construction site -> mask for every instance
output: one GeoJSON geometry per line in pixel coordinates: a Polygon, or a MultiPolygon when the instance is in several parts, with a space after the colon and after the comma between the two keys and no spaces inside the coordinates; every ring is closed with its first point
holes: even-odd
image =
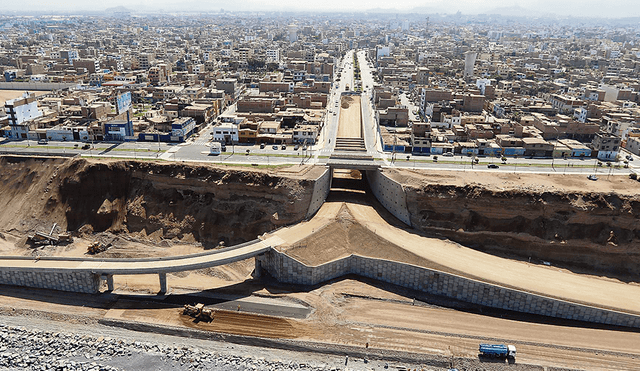
{"type": "Polygon", "coordinates": [[[310,166],[252,169],[194,164],[3,156],[0,160],[0,206],[0,248],[6,272],[43,272],[76,271],[95,262],[93,288],[75,293],[72,285],[57,288],[24,279],[17,285],[10,274],[4,275],[0,309],[5,314],[98,321],[124,327],[147,326],[199,330],[232,335],[265,347],[282,347],[287,341],[324,347],[326,353],[410,361],[437,369],[616,369],[637,369],[640,286],[638,282],[638,181],[620,176],[594,183],[581,176],[534,174],[436,172],[384,169],[376,171],[310,166]],[[478,343],[489,341],[518,345],[517,364],[485,363],[477,357],[478,343]],[[436,280],[447,276],[474,294],[447,291],[446,284],[432,288],[412,283],[414,273],[399,274],[403,269],[436,280]],[[556,309],[569,304],[571,313],[545,312],[545,303],[527,308],[516,301],[548,300],[556,309]],[[476,299],[495,288],[494,299],[503,294],[505,301],[498,303],[476,299]]]}

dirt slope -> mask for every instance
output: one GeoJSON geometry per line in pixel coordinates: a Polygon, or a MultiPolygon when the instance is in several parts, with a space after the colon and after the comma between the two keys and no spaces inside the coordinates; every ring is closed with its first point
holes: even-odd
{"type": "Polygon", "coordinates": [[[0,209],[0,231],[12,231],[16,233],[25,233],[36,230],[48,232],[55,221],[59,226],[58,231],[71,231],[81,235],[104,231],[132,234],[136,237],[156,241],[167,239],[201,243],[206,246],[215,246],[221,240],[228,244],[234,244],[252,239],[279,226],[298,222],[304,218],[309,205],[316,175],[313,169],[307,177],[266,171],[248,171],[199,165],[169,164],[131,161],[93,162],[80,159],[34,159],[3,156],[0,160],[0,209]]]}
{"type": "Polygon", "coordinates": [[[537,261],[544,260],[575,270],[632,280],[640,273],[640,183],[624,177],[614,177],[591,183],[583,176],[557,176],[474,173],[438,173],[397,172],[387,171],[391,176],[405,185],[412,225],[422,231],[446,237],[467,246],[499,255],[537,261]]]}

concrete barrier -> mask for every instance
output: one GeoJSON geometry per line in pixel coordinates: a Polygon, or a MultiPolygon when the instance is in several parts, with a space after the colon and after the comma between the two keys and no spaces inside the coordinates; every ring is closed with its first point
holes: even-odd
{"type": "Polygon", "coordinates": [[[315,285],[348,274],[356,274],[431,294],[439,295],[467,302],[494,308],[558,318],[629,327],[640,328],[640,315],[584,305],[504,287],[467,278],[444,272],[408,264],[353,255],[317,266],[308,266],[285,254],[272,249],[267,253],[257,258],[257,263],[261,269],[265,269],[280,282],[307,285],[315,285]]]}
{"type": "Polygon", "coordinates": [[[331,186],[331,179],[332,175],[329,167],[326,167],[325,171],[315,182],[312,197],[306,217],[307,219],[310,218],[318,211],[325,201],[329,193],[331,186]]]}
{"type": "Polygon", "coordinates": [[[0,82],[0,90],[13,90],[36,91],[43,91],[58,90],[65,89],[77,86],[77,83],[57,83],[35,82],[0,82]]]}
{"type": "Polygon", "coordinates": [[[406,200],[406,194],[402,185],[388,177],[380,170],[374,171],[367,171],[367,177],[371,190],[379,202],[391,213],[400,220],[409,226],[411,226],[411,221],[410,214],[407,207],[406,200]]]}

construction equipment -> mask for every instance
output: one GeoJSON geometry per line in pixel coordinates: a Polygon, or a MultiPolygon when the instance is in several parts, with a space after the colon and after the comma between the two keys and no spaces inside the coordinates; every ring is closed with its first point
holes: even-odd
{"type": "Polygon", "coordinates": [[[27,236],[28,242],[35,246],[46,245],[50,245],[67,244],[73,242],[73,238],[69,234],[63,233],[65,234],[54,235],[54,233],[57,223],[54,223],[49,233],[40,232],[36,232],[32,235],[27,236]]]}
{"type": "Polygon", "coordinates": [[[108,248],[108,247],[109,246],[104,244],[99,241],[95,241],[90,244],[89,244],[87,248],[87,252],[92,255],[100,253],[104,251],[108,248]]]}
{"type": "Polygon", "coordinates": [[[206,308],[204,308],[204,304],[200,303],[194,305],[190,305],[188,304],[184,305],[183,314],[188,315],[194,318],[199,321],[211,322],[214,318],[214,310],[206,308]]]}

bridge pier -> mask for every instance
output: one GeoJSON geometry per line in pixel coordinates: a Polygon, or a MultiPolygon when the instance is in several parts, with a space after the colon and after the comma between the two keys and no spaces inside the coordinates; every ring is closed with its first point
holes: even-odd
{"type": "Polygon", "coordinates": [[[252,277],[253,279],[257,279],[261,277],[262,275],[262,269],[260,258],[264,256],[264,254],[260,254],[254,258],[254,270],[252,273],[252,277]]]}
{"type": "Polygon", "coordinates": [[[108,292],[112,292],[114,289],[114,283],[113,274],[107,274],[106,277],[107,286],[107,290],[108,292]]]}
{"type": "Polygon", "coordinates": [[[159,277],[160,289],[159,294],[166,294],[168,290],[167,285],[167,280],[166,273],[159,273],[159,277]]]}

